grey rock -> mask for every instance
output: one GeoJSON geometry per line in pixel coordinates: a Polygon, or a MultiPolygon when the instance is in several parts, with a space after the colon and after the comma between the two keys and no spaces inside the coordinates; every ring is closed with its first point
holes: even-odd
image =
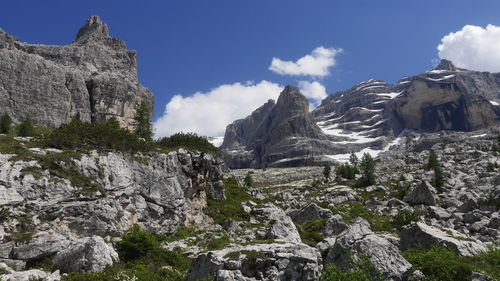
{"type": "Polygon", "coordinates": [[[335,243],[330,251],[329,251],[325,260],[325,264],[334,263],[338,266],[346,269],[351,267],[351,260],[356,260],[362,255],[368,256],[370,261],[383,275],[392,280],[406,280],[411,273],[412,265],[401,256],[398,247],[396,246],[383,236],[373,233],[370,228],[368,222],[362,219],[357,219],[351,226],[337,237],[335,243]]]}
{"type": "Polygon", "coordinates": [[[440,220],[446,220],[450,218],[451,218],[451,213],[450,213],[446,210],[440,207],[434,206],[430,206],[429,209],[429,214],[433,217],[440,220]]]}
{"type": "Polygon", "coordinates": [[[38,269],[32,269],[30,270],[17,272],[4,263],[0,262],[0,268],[4,269],[8,273],[0,275],[0,280],[5,281],[30,281],[34,280],[55,281],[60,281],[61,277],[58,270],[52,273],[43,271],[38,269]]]}
{"type": "Polygon", "coordinates": [[[64,249],[68,246],[69,242],[68,238],[60,234],[56,233],[38,232],[31,239],[27,244],[23,244],[15,246],[12,251],[12,258],[20,260],[30,260],[39,259],[45,257],[51,256],[60,251],[64,249]]]}
{"type": "Polygon", "coordinates": [[[109,36],[107,26],[96,16],[91,16],[80,30],[75,41],[66,46],[53,46],[24,43],[0,30],[0,75],[3,79],[0,89],[0,108],[11,116],[16,123],[29,116],[37,124],[52,127],[57,127],[77,116],[84,121],[100,122],[115,116],[123,126],[131,128],[136,108],[143,101],[152,110],[153,98],[151,92],[138,83],[136,65],[136,52],[128,50],[123,41],[109,36]],[[38,114],[41,110],[45,114],[38,114]]]}
{"type": "Polygon", "coordinates": [[[106,267],[111,265],[119,259],[118,255],[111,245],[105,243],[104,239],[98,236],[94,236],[90,237],[84,238],[75,241],[65,249],[57,253],[53,260],[54,267],[66,273],[75,272],[84,272],[95,273],[103,271],[106,267]]]}
{"type": "Polygon", "coordinates": [[[235,280],[249,281],[258,280],[266,280],[270,281],[279,280],[302,280],[306,281],[311,280],[319,280],[322,268],[321,260],[321,256],[318,250],[303,244],[287,243],[279,244],[258,244],[243,246],[236,245],[217,251],[202,254],[195,259],[188,272],[188,280],[193,281],[203,277],[210,276],[218,280],[224,281],[235,280]],[[254,257],[247,257],[249,253],[254,253],[254,257]]]}
{"type": "Polygon", "coordinates": [[[297,211],[297,212],[292,215],[293,216],[293,220],[300,224],[302,224],[308,221],[324,219],[327,219],[334,215],[333,214],[329,209],[322,208],[318,206],[314,203],[312,203],[301,209],[297,211]]]}
{"type": "Polygon", "coordinates": [[[405,196],[403,200],[408,203],[413,204],[422,204],[432,206],[436,204],[435,199],[436,190],[434,188],[428,181],[423,181],[422,183],[412,190],[405,196]]]}
{"type": "Polygon", "coordinates": [[[421,247],[425,249],[429,249],[433,246],[438,245],[449,249],[462,256],[470,256],[487,250],[484,244],[472,238],[466,236],[452,229],[444,229],[444,231],[435,227],[428,225],[422,222],[418,222],[413,224],[403,227],[401,234],[401,249],[404,250],[414,247],[421,247]]]}
{"type": "Polygon", "coordinates": [[[334,215],[330,218],[329,218],[325,225],[325,226],[322,231],[322,233],[325,237],[334,236],[335,236],[341,233],[348,228],[348,225],[345,223],[340,215],[334,215]]]}

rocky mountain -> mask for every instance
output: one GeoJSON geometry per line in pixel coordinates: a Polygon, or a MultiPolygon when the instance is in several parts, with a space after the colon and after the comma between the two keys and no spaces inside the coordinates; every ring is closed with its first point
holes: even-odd
{"type": "Polygon", "coordinates": [[[52,127],[56,127],[69,121],[76,116],[85,121],[99,122],[115,116],[123,126],[130,127],[135,113],[135,108],[144,101],[152,110],[153,98],[151,92],[139,84],[136,66],[136,52],[128,50],[123,41],[109,36],[108,28],[98,16],[91,16],[78,32],[76,38],[71,44],[63,46],[50,46],[24,43],[0,29],[0,113],[8,113],[16,123],[29,116],[36,124],[52,127]]]}
{"type": "Polygon", "coordinates": [[[273,166],[279,166],[281,162],[290,165],[304,165],[316,163],[322,159],[318,158],[309,158],[309,156],[320,155],[335,148],[330,143],[329,139],[317,125],[313,117],[309,112],[309,103],[296,87],[287,86],[280,95],[276,103],[271,100],[259,108],[246,118],[235,122],[227,127],[223,143],[221,147],[225,152],[225,158],[227,163],[234,168],[273,166]]]}
{"type": "Polygon", "coordinates": [[[329,96],[322,101],[321,105],[309,114],[306,109],[301,115],[295,104],[302,104],[306,99],[295,89],[295,95],[287,94],[292,87],[285,88],[279,99],[295,99],[287,102],[291,107],[275,105],[271,100],[245,119],[238,120],[228,126],[222,148],[225,154],[228,165],[233,168],[276,166],[296,166],[312,164],[320,164],[330,161],[347,159],[351,152],[378,154],[399,141],[397,137],[409,131],[434,132],[445,130],[472,131],[500,124],[500,74],[472,71],[457,68],[449,61],[443,60],[434,70],[412,77],[403,77],[397,85],[391,85],[379,80],[372,79],[361,83],[346,91],[338,92],[329,96]],[[276,123],[274,115],[280,115],[279,124],[292,124],[286,128],[269,126],[276,123]],[[303,121],[301,126],[297,126],[296,118],[300,115],[303,121]],[[268,115],[273,110],[274,116],[268,115]]]}

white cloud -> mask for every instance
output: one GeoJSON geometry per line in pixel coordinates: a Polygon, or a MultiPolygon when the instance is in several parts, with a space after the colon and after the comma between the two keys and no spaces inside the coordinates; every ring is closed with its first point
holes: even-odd
{"type": "Polygon", "coordinates": [[[283,87],[275,83],[269,82],[264,80],[257,84],[250,82],[245,84],[239,83],[222,85],[205,93],[199,92],[187,97],[179,95],[175,95],[166,106],[164,115],[154,123],[156,137],[161,137],[170,135],[180,131],[187,132],[194,132],[200,135],[209,136],[220,136],[224,135],[226,126],[235,120],[246,117],[253,111],[270,99],[277,99],[283,87]]]}
{"type": "Polygon", "coordinates": [[[302,94],[311,101],[311,107],[316,107],[320,104],[323,99],[327,97],[326,89],[323,85],[316,81],[312,82],[306,81],[300,81],[298,82],[298,86],[300,89],[302,94]]]}
{"type": "Polygon", "coordinates": [[[437,48],[439,52],[438,54],[441,59],[447,59],[453,62],[456,66],[468,69],[481,71],[500,72],[500,27],[493,25],[489,25],[485,28],[479,26],[467,25],[459,31],[447,35],[442,38],[441,43],[437,48]]]}
{"type": "Polygon", "coordinates": [[[291,61],[284,61],[278,58],[274,57],[269,68],[272,71],[281,75],[308,76],[312,76],[321,77],[329,75],[329,68],[335,66],[336,63],[335,56],[344,50],[341,49],[318,47],[312,51],[312,53],[299,59],[295,62],[291,61]]]}

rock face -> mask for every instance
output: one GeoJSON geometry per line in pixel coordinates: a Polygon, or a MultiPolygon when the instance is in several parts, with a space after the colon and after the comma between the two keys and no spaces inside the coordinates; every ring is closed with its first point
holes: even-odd
{"type": "Polygon", "coordinates": [[[272,281],[276,280],[305,281],[319,280],[322,268],[321,260],[321,256],[318,250],[303,244],[287,243],[279,244],[259,244],[244,246],[234,246],[221,250],[200,255],[194,260],[189,272],[189,281],[194,281],[204,277],[210,276],[220,281],[230,281],[235,280],[244,281],[263,280],[272,281]]]}
{"type": "Polygon", "coordinates": [[[225,139],[222,146],[227,164],[232,168],[282,167],[324,164],[336,160],[347,160],[351,152],[380,152],[385,151],[399,140],[398,136],[404,135],[410,130],[433,132],[444,130],[471,131],[486,128],[500,124],[500,73],[479,72],[456,68],[450,61],[443,60],[437,68],[428,72],[411,77],[403,77],[397,85],[391,85],[379,80],[372,79],[362,82],[348,90],[335,93],[324,99],[319,107],[309,113],[305,105],[307,101],[304,97],[299,97],[297,89],[287,86],[276,104],[268,102],[245,119],[238,120],[227,127],[225,139]]]}
{"type": "Polygon", "coordinates": [[[404,227],[401,233],[401,245],[402,251],[412,247],[421,247],[424,249],[429,249],[433,246],[438,245],[442,247],[445,247],[456,252],[457,254],[465,256],[471,256],[487,250],[483,243],[465,236],[451,229],[446,229],[444,231],[421,222],[420,222],[404,227]]]}
{"type": "Polygon", "coordinates": [[[346,230],[339,235],[330,251],[329,251],[325,260],[325,264],[334,263],[338,266],[345,268],[351,268],[351,259],[359,259],[361,254],[368,256],[370,262],[384,275],[391,280],[406,280],[411,273],[412,265],[401,256],[398,247],[382,235],[373,233],[368,222],[362,219],[358,219],[346,230]]]}
{"type": "Polygon", "coordinates": [[[430,206],[434,206],[435,204],[435,197],[436,191],[434,187],[427,181],[423,181],[422,183],[412,190],[411,190],[409,194],[405,196],[404,201],[411,204],[422,204],[430,206]]]}
{"type": "Polygon", "coordinates": [[[117,118],[123,127],[131,127],[136,107],[144,101],[152,110],[153,98],[151,92],[138,83],[136,65],[136,52],[128,50],[123,41],[109,36],[108,27],[96,16],[91,16],[79,31],[75,40],[71,44],[64,46],[35,45],[21,42],[15,37],[0,30],[0,113],[8,113],[16,123],[29,116],[37,124],[52,127],[56,127],[78,116],[83,121],[101,122],[113,117],[117,118]]]}
{"type": "Polygon", "coordinates": [[[54,267],[66,273],[71,272],[82,272],[95,273],[104,270],[106,267],[111,265],[119,259],[117,254],[113,247],[105,243],[104,238],[97,236],[93,236],[80,239],[71,244],[68,248],[58,252],[53,261],[54,267]]]}
{"type": "MultiPolygon", "coordinates": [[[[2,226],[0,241],[0,258],[13,265],[17,261],[28,262],[60,253],[65,257],[71,256],[72,264],[59,263],[64,271],[79,270],[94,271],[102,267],[115,257],[111,250],[104,245],[102,240],[95,237],[72,242],[77,239],[97,235],[103,237],[118,237],[137,223],[141,228],[154,233],[173,233],[178,226],[203,225],[211,222],[203,210],[207,205],[207,199],[220,200],[224,199],[224,187],[221,180],[223,176],[223,161],[210,155],[181,150],[165,154],[153,153],[134,157],[112,152],[102,153],[92,152],[63,163],[82,178],[90,179],[81,186],[72,184],[71,180],[51,171],[42,169],[36,161],[10,160],[11,155],[0,154],[0,209],[7,210],[11,214],[2,226]],[[34,233],[25,241],[19,242],[14,233],[34,233]]],[[[44,149],[37,153],[49,153],[44,149]]],[[[50,153],[63,153],[57,150],[50,153]]]]}
{"type": "Polygon", "coordinates": [[[321,132],[309,111],[309,103],[296,87],[287,86],[280,95],[277,102],[270,101],[258,109],[245,119],[235,121],[227,127],[225,139],[221,147],[225,152],[225,159],[231,168],[260,167],[272,166],[279,167],[305,165],[325,162],[323,158],[313,158],[309,156],[323,154],[333,148],[330,144],[329,138],[321,132]]]}

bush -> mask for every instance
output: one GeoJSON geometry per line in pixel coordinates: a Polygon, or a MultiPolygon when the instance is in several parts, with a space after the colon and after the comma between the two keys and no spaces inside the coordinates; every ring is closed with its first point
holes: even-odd
{"type": "Polygon", "coordinates": [[[417,270],[421,270],[425,275],[429,281],[467,281],[471,280],[472,269],[471,265],[467,263],[460,257],[456,255],[453,251],[435,246],[427,251],[422,251],[418,249],[410,249],[402,253],[404,258],[408,260],[417,270]]]}
{"type": "Polygon", "coordinates": [[[120,257],[123,261],[130,261],[144,257],[149,255],[155,251],[159,248],[159,243],[154,235],[146,231],[142,231],[138,225],[134,225],[131,230],[124,234],[121,241],[117,243],[117,247],[118,253],[120,257]]]}
{"type": "Polygon", "coordinates": [[[400,210],[395,216],[391,218],[391,224],[396,230],[400,231],[402,227],[411,223],[417,221],[421,218],[416,213],[408,210],[400,210]]]}
{"type": "Polygon", "coordinates": [[[355,179],[355,176],[358,172],[357,168],[346,163],[337,166],[335,172],[337,179],[342,178],[351,180],[355,179]]]}
{"type": "Polygon", "coordinates": [[[320,220],[316,220],[308,221],[301,225],[296,225],[300,235],[302,242],[308,245],[313,247],[318,243],[324,239],[323,235],[321,233],[322,229],[326,226],[327,219],[318,219],[320,220]]]}
{"type": "Polygon", "coordinates": [[[323,175],[326,181],[329,181],[330,179],[331,170],[331,166],[327,164],[326,166],[325,164],[323,171],[323,175]]]}
{"type": "Polygon", "coordinates": [[[30,118],[28,117],[21,122],[18,129],[18,135],[22,137],[29,137],[34,135],[34,127],[30,118]]]}
{"type": "Polygon", "coordinates": [[[70,123],[64,124],[59,128],[54,130],[42,139],[45,145],[51,147],[61,149],[84,150],[89,150],[96,149],[102,151],[114,150],[128,152],[136,152],[140,151],[145,152],[149,151],[153,149],[153,145],[149,142],[142,140],[137,136],[125,129],[121,128],[116,118],[112,118],[103,123],[89,123],[74,119],[70,123]]]}
{"type": "Polygon", "coordinates": [[[142,102],[138,107],[136,110],[136,113],[134,117],[134,128],[135,126],[134,132],[137,136],[144,139],[144,140],[151,141],[153,136],[153,131],[151,121],[151,113],[148,107],[145,102],[142,102]]]}
{"type": "Polygon", "coordinates": [[[0,122],[0,133],[4,134],[8,134],[10,130],[12,124],[12,120],[10,116],[6,113],[1,117],[0,122]]]}
{"type": "Polygon", "coordinates": [[[328,264],[320,279],[322,281],[383,281],[388,280],[383,277],[379,271],[369,262],[368,257],[364,256],[360,260],[356,262],[351,262],[354,266],[350,269],[343,269],[333,264],[328,264]]]}
{"type": "Polygon", "coordinates": [[[170,150],[175,150],[180,148],[184,148],[190,150],[197,150],[201,152],[210,153],[214,153],[219,154],[218,149],[214,146],[205,138],[198,135],[194,133],[184,133],[180,132],[170,136],[171,137],[164,137],[157,141],[158,146],[165,149],[170,150]]]}
{"type": "Polygon", "coordinates": [[[245,186],[247,187],[251,187],[253,184],[253,179],[251,175],[249,174],[251,173],[247,173],[247,174],[244,179],[245,186]]]}
{"type": "Polygon", "coordinates": [[[247,192],[245,187],[239,187],[235,178],[224,179],[224,181],[226,200],[220,201],[208,200],[208,212],[209,216],[213,218],[215,223],[222,225],[227,221],[231,219],[237,221],[247,221],[250,219],[250,215],[244,211],[241,205],[242,202],[250,200],[254,200],[247,192]]]}

